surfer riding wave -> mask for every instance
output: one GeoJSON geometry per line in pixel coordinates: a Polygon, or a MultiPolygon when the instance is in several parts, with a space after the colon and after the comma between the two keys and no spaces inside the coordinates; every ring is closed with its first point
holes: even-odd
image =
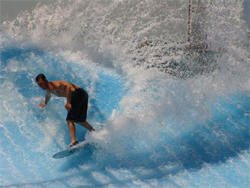
{"type": "Polygon", "coordinates": [[[49,101],[51,97],[51,93],[59,97],[65,97],[66,99],[66,103],[65,107],[68,112],[66,120],[67,122],[71,138],[71,142],[70,146],[72,147],[78,143],[76,136],[75,123],[84,126],[87,130],[91,131],[95,131],[95,130],[86,120],[87,116],[88,102],[88,95],[86,91],[78,86],[74,84],[64,81],[48,81],[45,75],[43,74],[39,74],[36,78],[36,82],[41,89],[46,90],[45,101],[39,104],[41,108],[47,107],[46,106],[49,101]]]}

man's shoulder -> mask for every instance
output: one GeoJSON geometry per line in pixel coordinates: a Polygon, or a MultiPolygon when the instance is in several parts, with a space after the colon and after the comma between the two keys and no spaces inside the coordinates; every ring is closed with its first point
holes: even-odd
{"type": "Polygon", "coordinates": [[[68,82],[61,80],[56,80],[49,82],[56,86],[65,85],[70,84],[68,82]]]}
{"type": "Polygon", "coordinates": [[[67,86],[75,88],[79,88],[80,87],[76,85],[66,81],[60,80],[54,80],[56,81],[51,81],[51,83],[55,86],[53,87],[67,86]]]}

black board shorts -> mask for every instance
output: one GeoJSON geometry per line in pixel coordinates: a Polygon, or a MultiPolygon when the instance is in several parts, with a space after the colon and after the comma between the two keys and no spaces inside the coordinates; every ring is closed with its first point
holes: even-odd
{"type": "Polygon", "coordinates": [[[66,120],[68,121],[69,120],[76,122],[85,122],[87,117],[88,100],[88,96],[87,92],[83,89],[82,88],[78,88],[73,92],[71,94],[71,101],[70,99],[71,104],[71,108],[68,112],[66,120]]]}

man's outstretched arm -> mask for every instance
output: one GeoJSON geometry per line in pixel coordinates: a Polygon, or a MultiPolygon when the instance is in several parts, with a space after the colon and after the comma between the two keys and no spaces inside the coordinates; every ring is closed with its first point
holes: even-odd
{"type": "Polygon", "coordinates": [[[49,101],[51,97],[51,96],[50,92],[47,91],[45,98],[45,102],[40,103],[40,107],[44,108],[47,104],[49,101]]]}

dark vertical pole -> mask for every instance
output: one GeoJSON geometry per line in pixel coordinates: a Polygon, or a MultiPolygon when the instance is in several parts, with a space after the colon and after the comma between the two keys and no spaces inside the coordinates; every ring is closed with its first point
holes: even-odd
{"type": "Polygon", "coordinates": [[[192,0],[189,0],[188,11],[188,42],[192,41],[191,40],[191,16],[192,4],[192,0]]]}

